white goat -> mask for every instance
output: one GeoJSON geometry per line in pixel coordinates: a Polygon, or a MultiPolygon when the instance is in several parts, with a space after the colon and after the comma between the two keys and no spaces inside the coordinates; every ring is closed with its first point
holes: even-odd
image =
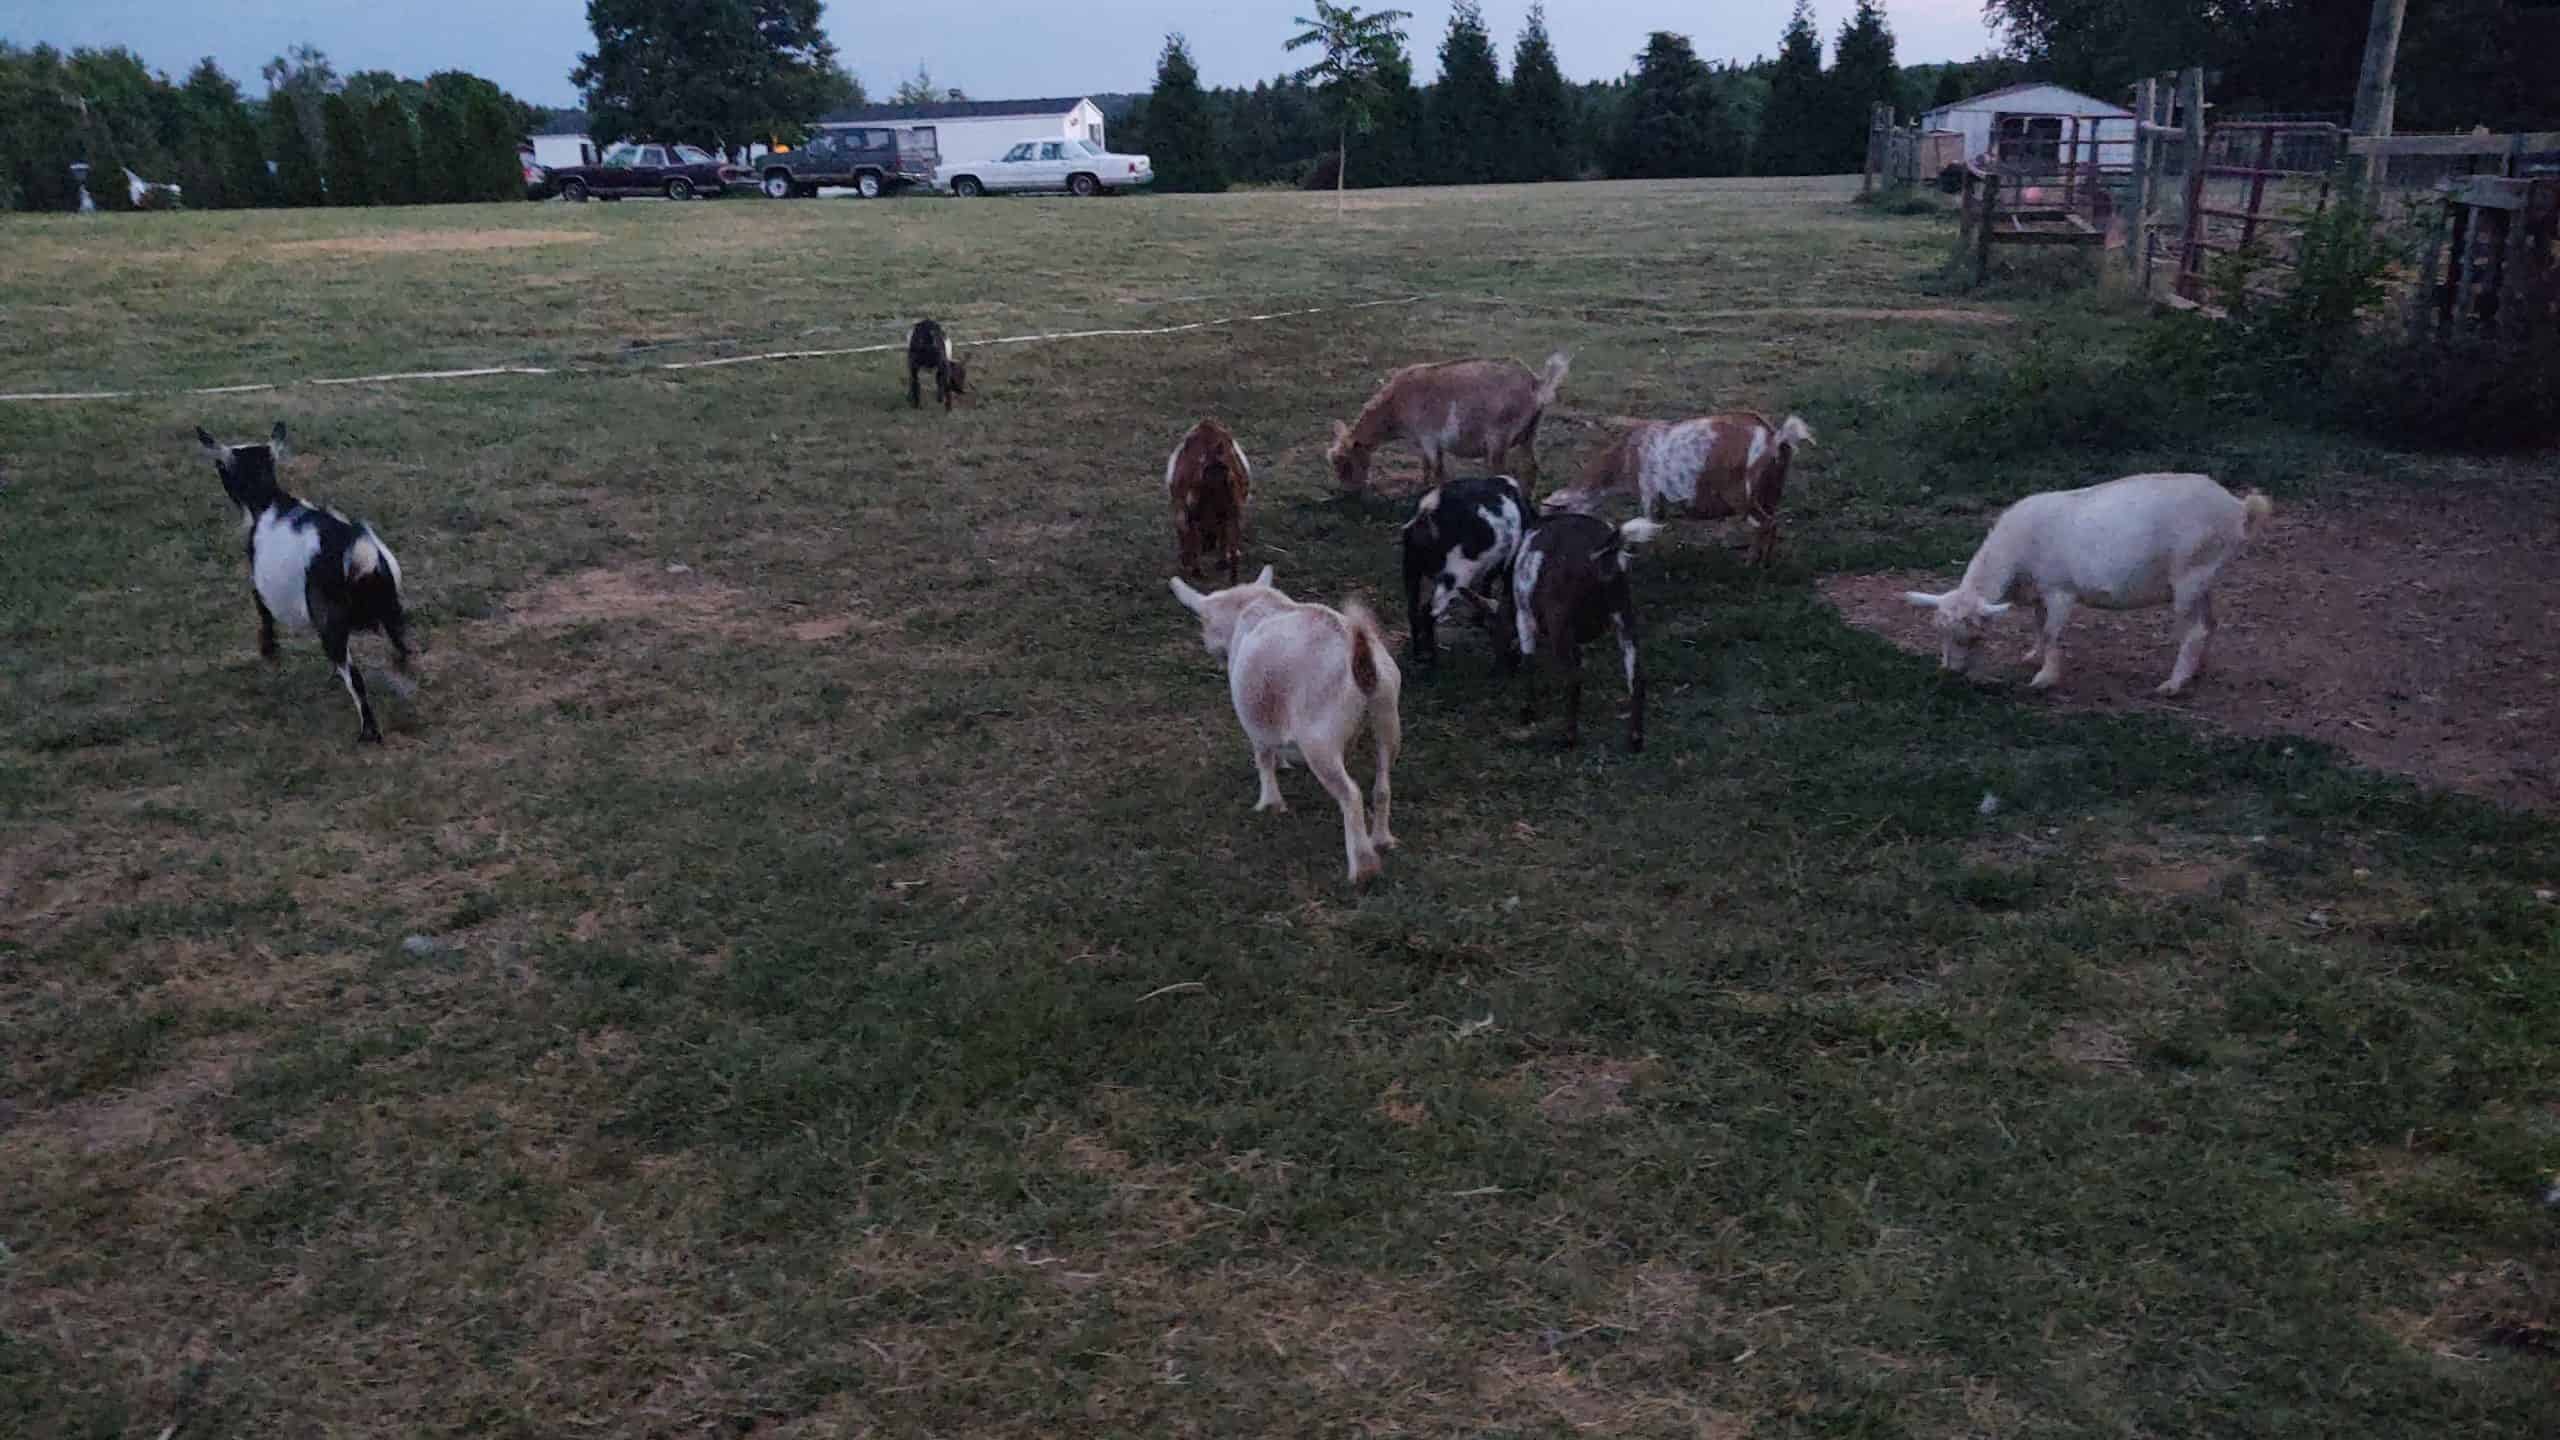
{"type": "Polygon", "coordinates": [[[2023,583],[2038,601],[2042,625],[2025,658],[2042,661],[2032,688],[2050,688],[2062,678],[2061,634],[2076,604],[2126,610],[2174,604],[2181,641],[2173,671],[2156,692],[2167,697],[2182,693],[2201,666],[2216,623],[2210,593],[2219,573],[2273,513],[2273,503],[2256,491],[2238,498],[2203,474],[2155,473],[2131,476],[2085,488],[2031,495],[2013,504],[1999,517],[1956,588],[1941,595],[1906,591],[1909,602],[1933,610],[1942,641],[1942,666],[1961,674],[1992,619],[2012,608],[2005,598],[2023,583]]]}
{"type": "Polygon", "coordinates": [[[1276,768],[1294,750],[1340,807],[1350,879],[1355,885],[1380,873],[1379,851],[1397,845],[1389,827],[1390,769],[1400,743],[1400,673],[1374,615],[1354,601],[1338,610],[1294,601],[1274,587],[1274,570],[1266,565],[1255,581],[1205,595],[1175,577],[1169,581],[1174,596],[1201,620],[1203,646],[1228,664],[1232,703],[1252,750],[1261,786],[1255,810],[1288,810],[1277,784],[1276,768]],[[1365,720],[1373,732],[1377,761],[1370,811],[1347,771],[1343,756],[1365,720]]]}

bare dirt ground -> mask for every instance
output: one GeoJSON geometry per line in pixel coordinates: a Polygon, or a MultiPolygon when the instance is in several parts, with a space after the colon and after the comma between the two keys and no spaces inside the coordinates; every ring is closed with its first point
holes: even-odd
{"type": "MultiPolygon", "coordinates": [[[[2366,764],[2524,808],[2560,810],[2560,758],[2553,753],[2560,714],[2560,599],[2551,586],[2552,557],[2560,550],[2560,496],[2512,493],[2447,501],[2379,492],[2370,495],[2285,505],[2257,543],[2226,572],[2216,593],[2221,625],[2203,676],[2185,698],[2165,701],[2151,694],[2175,658],[2169,611],[2078,611],[2064,637],[2070,667],[2059,690],[2038,701],[2074,710],[2136,710],[2187,715],[2206,726],[2243,734],[2299,734],[2334,745],[2366,764]]],[[[1820,589],[1850,621],[1914,653],[1935,654],[1939,646],[1926,614],[1903,600],[1905,589],[1944,590],[1960,571],[1833,576],[1820,589]]],[[[1976,676],[2024,690],[2032,611],[2024,606],[2006,619],[1977,662],[1976,676]]]]}

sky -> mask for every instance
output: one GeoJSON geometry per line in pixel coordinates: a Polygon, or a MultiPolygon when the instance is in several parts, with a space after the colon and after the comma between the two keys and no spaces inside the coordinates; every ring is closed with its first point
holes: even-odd
{"type": "MultiPolygon", "coordinates": [[[[291,45],[308,41],[328,53],[341,74],[379,68],[417,77],[441,69],[472,70],[536,105],[575,103],[566,75],[590,41],[583,0],[0,0],[0,39],[20,45],[124,46],[176,77],[208,54],[256,94],[259,66],[291,45]]],[[[1288,0],[894,0],[889,5],[832,0],[826,23],[847,65],[876,97],[923,64],[938,84],[988,99],[1148,90],[1165,31],[1183,29],[1208,84],[1251,84],[1295,65],[1283,47],[1305,5],[1288,0]]],[[[1662,28],[1688,34],[1703,58],[1744,60],[1774,52],[1793,0],[1549,0],[1549,25],[1564,73],[1577,80],[1610,78],[1627,71],[1649,32],[1662,28]]],[[[1971,58],[1991,46],[1978,0],[1885,0],[1903,64],[1971,58]]],[[[1449,0],[1402,0],[1420,79],[1432,78],[1449,0]]],[[[1505,64],[1530,0],[1482,0],[1505,64]]],[[[1854,0],[1816,0],[1827,47],[1854,0]]]]}

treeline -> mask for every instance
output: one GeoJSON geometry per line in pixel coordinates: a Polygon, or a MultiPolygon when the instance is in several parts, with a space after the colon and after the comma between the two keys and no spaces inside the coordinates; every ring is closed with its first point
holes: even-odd
{"type": "MultiPolygon", "coordinates": [[[[100,209],[123,210],[134,204],[124,171],[156,185],[177,185],[187,208],[445,203],[524,198],[517,148],[534,112],[486,79],[453,70],[414,80],[375,70],[339,78],[325,54],[305,45],[263,67],[267,97],[253,100],[208,57],[179,82],[151,70],[128,50],[21,49],[0,41],[0,209],[67,210],[79,206],[72,164],[88,164],[87,191],[100,209]]],[[[143,197],[146,207],[174,202],[157,189],[143,197]]]]}
{"type": "MultiPolygon", "coordinates": [[[[1353,187],[1573,179],[1842,173],[1862,166],[1870,105],[1883,100],[1909,116],[1929,104],[2010,82],[2019,66],[1995,56],[1967,64],[1900,68],[1883,0],[1858,0],[1833,37],[1829,60],[1810,0],[1799,0],[1775,55],[1745,62],[1704,60],[1683,34],[1655,32],[1627,75],[1607,82],[1569,83],[1559,71],[1542,10],[1533,8],[1510,50],[1508,71],[1475,3],[1457,4],[1439,46],[1440,80],[1418,87],[1402,37],[1395,38],[1376,66],[1365,131],[1350,136],[1349,183],[1353,187]]],[[[1331,183],[1337,119],[1322,89],[1288,76],[1246,88],[1202,89],[1187,43],[1178,35],[1168,41],[1153,93],[1109,100],[1115,148],[1145,150],[1154,160],[1160,190],[1219,189],[1230,183],[1331,183]]]]}

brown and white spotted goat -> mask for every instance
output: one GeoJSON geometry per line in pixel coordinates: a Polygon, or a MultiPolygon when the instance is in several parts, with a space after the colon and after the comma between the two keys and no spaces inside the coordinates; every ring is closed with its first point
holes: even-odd
{"type": "Polygon", "coordinates": [[[1536,671],[1542,663],[1562,674],[1566,691],[1565,746],[1578,744],[1581,703],[1581,647],[1614,629],[1620,648],[1629,704],[1627,735],[1629,750],[1642,751],[1644,740],[1645,693],[1629,574],[1632,548],[1653,539],[1662,527],[1641,517],[1614,527],[1596,517],[1580,513],[1548,514],[1530,531],[1521,545],[1503,603],[1506,667],[1525,657],[1531,670],[1524,683],[1523,724],[1537,720],[1536,671]]]}
{"type": "Polygon", "coordinates": [[[1447,458],[1482,459],[1487,469],[1500,474],[1515,451],[1532,497],[1539,475],[1534,443],[1545,409],[1553,404],[1570,368],[1570,356],[1558,351],[1536,375],[1514,360],[1481,358],[1412,366],[1396,371],[1372,397],[1352,425],[1333,422],[1334,440],[1327,454],[1339,487],[1349,493],[1369,488],[1372,457],[1381,446],[1396,439],[1410,440],[1422,454],[1425,487],[1442,483],[1447,458]]]}
{"type": "Polygon", "coordinates": [[[1204,554],[1223,560],[1229,585],[1237,582],[1250,486],[1250,463],[1231,432],[1216,419],[1204,419],[1194,426],[1168,458],[1165,481],[1175,527],[1177,568],[1185,576],[1199,578],[1204,554]]]}
{"type": "Polygon", "coordinates": [[[1175,577],[1169,584],[1175,597],[1201,620],[1203,647],[1227,662],[1232,704],[1249,742],[1261,784],[1255,811],[1288,809],[1277,785],[1276,770],[1294,751],[1341,809],[1349,877],[1355,885],[1380,873],[1380,851],[1397,843],[1389,827],[1391,767],[1400,745],[1400,674],[1375,616],[1354,601],[1339,609],[1296,602],[1274,586],[1274,571],[1266,565],[1254,582],[1205,595],[1175,577]],[[1376,749],[1376,779],[1367,803],[1345,768],[1345,752],[1365,722],[1376,749]]]}
{"type": "Polygon", "coordinates": [[[955,396],[967,394],[966,363],[955,356],[948,334],[935,320],[919,320],[911,330],[907,346],[906,361],[911,408],[921,408],[921,374],[929,372],[934,375],[936,395],[945,410],[950,410],[955,396]]]}
{"type": "Polygon", "coordinates": [[[1550,508],[1586,509],[1611,492],[1630,495],[1643,516],[1683,512],[1699,519],[1742,515],[1754,533],[1754,558],[1759,565],[1770,565],[1779,539],[1778,510],[1796,449],[1813,444],[1813,432],[1797,415],[1775,424],[1755,412],[1705,416],[1677,422],[1644,422],[1622,435],[1592,461],[1576,485],[1549,498],[1550,508]]]}

